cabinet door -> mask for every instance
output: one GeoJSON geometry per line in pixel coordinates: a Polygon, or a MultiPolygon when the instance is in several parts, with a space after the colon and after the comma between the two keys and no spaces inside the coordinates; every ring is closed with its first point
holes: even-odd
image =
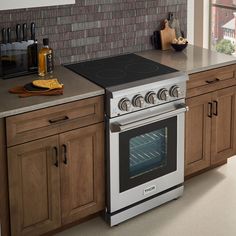
{"type": "Polygon", "coordinates": [[[236,86],[220,90],[214,93],[213,100],[213,111],[214,115],[212,121],[212,129],[211,152],[211,163],[216,164],[221,162],[225,160],[229,157],[235,155],[236,145],[236,130],[235,132],[236,126],[236,86]]]}
{"type": "Polygon", "coordinates": [[[11,235],[13,236],[30,235],[28,236],[39,235],[59,227],[61,223],[60,206],[60,185],[59,168],[55,166],[56,156],[56,149],[58,146],[58,136],[55,136],[12,147],[8,149],[8,167],[9,189],[11,224],[11,235]]]}
{"type": "Polygon", "coordinates": [[[60,135],[60,143],[62,156],[61,157],[62,164],[61,165],[61,196],[62,218],[62,224],[66,224],[75,221],[104,209],[104,199],[105,201],[104,192],[104,130],[103,123],[93,125],[83,128],[70,131],[60,135]]]}
{"type": "Polygon", "coordinates": [[[211,128],[211,118],[207,115],[209,115],[209,102],[211,102],[211,94],[204,95],[198,96],[186,100],[186,102],[189,107],[189,112],[186,113],[185,131],[186,135],[185,140],[185,176],[189,175],[201,170],[210,166],[210,150],[211,128]]]}

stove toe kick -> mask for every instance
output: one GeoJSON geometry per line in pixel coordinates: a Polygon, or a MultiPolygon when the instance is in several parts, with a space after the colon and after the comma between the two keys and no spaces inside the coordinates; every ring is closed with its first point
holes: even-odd
{"type": "Polygon", "coordinates": [[[147,199],[147,200],[125,208],[113,213],[105,213],[105,218],[108,223],[111,227],[119,224],[127,220],[145,212],[154,208],[170,201],[178,198],[183,195],[184,186],[183,185],[179,185],[179,186],[173,189],[172,187],[168,192],[168,190],[164,193],[160,195],[155,196],[150,199],[147,199]]]}

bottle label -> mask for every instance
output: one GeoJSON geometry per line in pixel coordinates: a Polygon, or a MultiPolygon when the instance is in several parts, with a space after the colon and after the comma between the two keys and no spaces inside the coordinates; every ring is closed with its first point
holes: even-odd
{"type": "Polygon", "coordinates": [[[54,64],[53,63],[53,55],[54,54],[50,53],[45,56],[46,58],[45,57],[46,67],[46,73],[52,73],[53,71],[54,64]]]}

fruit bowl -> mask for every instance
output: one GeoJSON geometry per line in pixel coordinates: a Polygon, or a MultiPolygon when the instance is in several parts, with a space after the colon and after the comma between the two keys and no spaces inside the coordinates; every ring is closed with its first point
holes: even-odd
{"type": "Polygon", "coordinates": [[[187,41],[186,43],[182,44],[175,43],[171,43],[171,45],[175,50],[176,51],[182,51],[183,50],[187,47],[188,43],[187,41]]]}

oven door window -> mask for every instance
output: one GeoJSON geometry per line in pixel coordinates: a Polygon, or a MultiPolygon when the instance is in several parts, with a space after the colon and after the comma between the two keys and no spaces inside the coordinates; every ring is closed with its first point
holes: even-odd
{"type": "Polygon", "coordinates": [[[167,174],[176,170],[177,160],[177,117],[173,117],[168,119],[123,132],[119,135],[120,167],[120,192],[122,192],[167,174]]]}

